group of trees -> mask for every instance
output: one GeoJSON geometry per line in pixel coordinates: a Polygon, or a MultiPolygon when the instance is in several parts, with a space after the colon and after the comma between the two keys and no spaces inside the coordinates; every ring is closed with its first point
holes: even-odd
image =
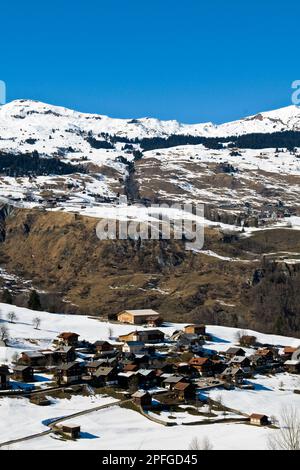
{"type": "Polygon", "coordinates": [[[86,173],[86,170],[83,166],[66,163],[57,158],[51,158],[41,157],[37,151],[33,151],[32,153],[17,154],[0,152],[0,174],[17,177],[28,176],[35,176],[55,174],[56,175],[63,175],[77,173],[86,173]]]}
{"type": "Polygon", "coordinates": [[[187,135],[171,135],[166,138],[160,137],[156,137],[139,139],[127,140],[127,144],[140,144],[141,148],[146,151],[184,145],[194,145],[203,144],[206,148],[213,149],[221,149],[225,147],[234,148],[249,148],[253,149],[274,148],[282,148],[293,149],[296,147],[300,147],[300,132],[296,131],[283,131],[285,132],[263,133],[252,133],[238,136],[218,137],[206,137],[187,135]]]}
{"type": "MultiPolygon", "coordinates": [[[[19,318],[15,311],[13,309],[7,312],[5,319],[0,310],[0,340],[5,342],[9,341],[10,337],[9,330],[3,322],[7,322],[13,324],[18,322],[19,318]]],[[[35,290],[32,290],[29,295],[28,303],[28,307],[32,310],[41,310],[41,305],[40,298],[38,294],[35,290]]],[[[38,315],[32,319],[32,324],[35,329],[39,329],[41,325],[41,319],[38,315]]],[[[12,298],[10,292],[7,290],[5,290],[5,296],[9,302],[4,302],[6,303],[12,304],[12,298]]]]}

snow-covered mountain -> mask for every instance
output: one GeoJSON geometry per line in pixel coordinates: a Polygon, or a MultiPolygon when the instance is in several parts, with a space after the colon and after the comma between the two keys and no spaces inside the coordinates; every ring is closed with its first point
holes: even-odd
{"type": "Polygon", "coordinates": [[[28,100],[17,100],[0,107],[0,126],[1,148],[5,142],[20,143],[20,139],[33,138],[46,139],[47,141],[43,148],[48,151],[50,147],[61,144],[61,135],[64,135],[64,145],[67,142],[75,144],[79,133],[91,133],[96,134],[107,133],[111,135],[132,139],[136,138],[157,137],[167,137],[171,135],[186,135],[210,137],[220,137],[253,133],[269,133],[289,130],[300,131],[300,109],[296,106],[290,106],[269,112],[265,112],[239,120],[219,125],[214,124],[210,122],[197,124],[182,124],[175,120],[164,121],[152,118],[130,119],[117,119],[106,116],[82,113],[65,108],[46,104],[40,102],[28,100]],[[53,142],[48,142],[52,129],[57,130],[57,134],[53,142]],[[69,132],[69,139],[65,138],[69,132]]]}

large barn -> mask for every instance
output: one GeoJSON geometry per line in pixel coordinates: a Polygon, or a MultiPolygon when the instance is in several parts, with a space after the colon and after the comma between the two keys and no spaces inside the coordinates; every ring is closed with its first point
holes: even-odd
{"type": "Polygon", "coordinates": [[[119,322],[124,323],[139,325],[145,324],[149,322],[150,320],[155,322],[156,321],[154,320],[159,321],[160,315],[159,313],[151,309],[142,309],[138,310],[125,310],[119,313],[117,318],[119,322]]]}

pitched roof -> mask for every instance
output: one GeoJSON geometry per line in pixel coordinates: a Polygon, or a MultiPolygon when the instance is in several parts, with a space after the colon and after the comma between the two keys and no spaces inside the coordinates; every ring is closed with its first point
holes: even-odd
{"type": "Polygon", "coordinates": [[[79,363],[74,361],[74,362],[67,363],[62,365],[57,368],[60,370],[68,370],[75,366],[81,365],[79,363]]]}
{"type": "Polygon", "coordinates": [[[188,387],[192,385],[190,383],[180,382],[175,385],[174,389],[179,391],[183,391],[188,388],[188,387]]]}
{"type": "Polygon", "coordinates": [[[114,369],[115,368],[109,367],[100,367],[95,371],[94,376],[98,377],[101,376],[106,376],[110,374],[114,369]]]}
{"type": "Polygon", "coordinates": [[[183,328],[194,327],[201,328],[205,328],[205,324],[189,324],[187,325],[183,328]]]}
{"type": "Polygon", "coordinates": [[[172,375],[168,377],[162,382],[167,383],[175,383],[175,384],[181,381],[184,378],[181,376],[176,376],[172,375]]]}
{"type": "Polygon", "coordinates": [[[266,415],[256,413],[252,413],[249,417],[253,419],[257,419],[268,418],[268,416],[266,415]]]}
{"type": "Polygon", "coordinates": [[[139,374],[143,376],[147,376],[154,372],[154,370],[150,369],[140,369],[136,372],[139,374]]]}
{"type": "Polygon", "coordinates": [[[0,365],[0,373],[7,375],[9,375],[9,369],[7,365],[0,365]]]}
{"type": "Polygon", "coordinates": [[[152,309],[139,309],[135,310],[125,310],[119,313],[128,313],[132,315],[133,316],[146,316],[146,317],[150,316],[154,317],[159,316],[159,313],[155,311],[152,309]]]}
{"type": "Polygon", "coordinates": [[[28,356],[30,358],[39,358],[44,357],[44,354],[42,352],[38,351],[25,351],[21,353],[24,354],[28,356]]]}
{"type": "Polygon", "coordinates": [[[103,360],[99,360],[91,361],[87,362],[86,365],[89,368],[97,368],[104,364],[106,361],[102,359],[103,360]]]}
{"type": "Polygon", "coordinates": [[[240,348],[241,347],[229,347],[226,351],[227,354],[235,354],[236,356],[236,353],[244,349],[240,348]]]}
{"type": "Polygon", "coordinates": [[[58,337],[60,338],[67,339],[74,337],[74,336],[78,337],[81,336],[77,334],[72,332],[63,332],[61,333],[60,333],[58,337]]]}
{"type": "Polygon", "coordinates": [[[247,360],[247,357],[241,356],[234,356],[231,360],[231,362],[240,363],[244,361],[245,360],[247,360]]]}
{"type": "Polygon", "coordinates": [[[196,365],[194,366],[200,365],[200,366],[205,364],[210,361],[209,358],[205,357],[195,357],[191,359],[190,358],[189,364],[192,365],[196,365]]]}
{"type": "Polygon", "coordinates": [[[294,353],[297,349],[296,347],[292,347],[286,346],[288,347],[284,347],[284,353],[289,354],[290,354],[294,353]]]}
{"type": "Polygon", "coordinates": [[[271,353],[272,354],[274,353],[269,349],[259,349],[256,354],[260,355],[261,356],[265,356],[271,353]]]}
{"type": "Polygon", "coordinates": [[[31,368],[30,366],[22,365],[17,365],[13,367],[13,370],[17,372],[22,372],[28,369],[32,369],[31,368]]]}
{"type": "Polygon", "coordinates": [[[241,368],[235,367],[227,367],[223,372],[221,375],[231,375],[244,374],[243,370],[241,368]]]}
{"type": "Polygon", "coordinates": [[[149,393],[145,391],[141,390],[136,391],[134,394],[132,394],[133,399],[134,398],[141,398],[145,396],[149,395],[149,393]]]}

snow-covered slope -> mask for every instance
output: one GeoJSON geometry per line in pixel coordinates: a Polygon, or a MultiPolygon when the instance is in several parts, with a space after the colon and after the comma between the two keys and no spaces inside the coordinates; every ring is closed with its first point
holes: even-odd
{"type": "MultiPolygon", "coordinates": [[[[76,421],[82,428],[82,438],[76,441],[56,439],[51,435],[46,435],[8,446],[4,449],[137,449],[178,449],[187,450],[193,438],[208,438],[215,449],[267,449],[267,439],[269,434],[277,432],[273,429],[250,426],[246,424],[229,422],[206,425],[180,426],[168,427],[151,422],[132,410],[111,406],[113,407],[76,417],[76,421]]],[[[0,325],[8,327],[11,339],[9,348],[0,348],[0,362],[10,366],[12,356],[24,350],[34,350],[50,347],[53,339],[62,331],[73,331],[79,333],[80,337],[92,341],[100,339],[108,340],[111,333],[114,337],[128,333],[133,328],[129,325],[112,324],[80,315],[53,314],[46,312],[38,312],[1,303],[0,307],[1,315],[0,325]],[[7,314],[13,310],[17,316],[15,323],[8,323],[7,314]],[[35,330],[32,323],[37,314],[41,320],[40,330],[35,330]]],[[[25,438],[30,435],[48,430],[47,422],[51,419],[69,415],[73,413],[86,410],[115,401],[112,397],[97,394],[89,396],[74,396],[69,400],[65,398],[51,398],[51,406],[41,407],[34,405],[27,398],[0,397],[0,445],[10,439],[25,438]]],[[[300,407],[300,395],[293,392],[299,388],[298,376],[286,373],[267,376],[258,375],[250,380],[253,390],[244,390],[236,388],[232,390],[213,389],[209,392],[202,392],[215,400],[221,396],[224,404],[244,413],[261,412],[279,418],[282,407],[287,404],[300,407]]],[[[208,325],[206,330],[213,336],[204,347],[217,351],[225,351],[231,346],[237,346],[237,328],[208,325]]],[[[259,342],[281,347],[288,346],[298,347],[299,339],[259,333],[247,329],[246,334],[254,334],[259,342]]],[[[160,327],[167,336],[176,330],[183,328],[184,324],[170,324],[160,327]]],[[[199,421],[202,417],[186,414],[183,406],[181,412],[172,414],[184,418],[186,422],[199,421]]],[[[41,373],[36,384],[45,388],[51,377],[41,373]]],[[[254,351],[247,349],[247,356],[254,351]]],[[[70,423],[67,417],[65,423],[70,423]]],[[[161,419],[167,418],[162,414],[161,419]]]]}
{"type": "MultiPolygon", "coordinates": [[[[64,137],[64,147],[67,144],[74,145],[78,144],[80,133],[89,133],[98,134],[105,133],[121,137],[135,138],[156,137],[165,137],[175,134],[212,137],[217,136],[226,136],[256,133],[279,132],[285,130],[300,130],[300,109],[295,106],[290,106],[269,112],[265,112],[236,121],[218,125],[212,123],[188,124],[182,124],[175,120],[164,121],[153,118],[129,119],[117,119],[101,115],[85,114],[61,107],[48,105],[40,102],[28,100],[17,100],[0,107],[0,124],[1,148],[5,147],[5,142],[11,141],[11,145],[29,137],[38,139],[43,142],[42,149],[49,152],[52,147],[61,145],[61,138],[64,137]],[[49,135],[53,129],[58,131],[53,140],[49,143],[49,135]],[[66,141],[67,133],[69,133],[69,137],[66,141]]],[[[32,150],[30,144],[28,149],[32,150]]]]}

